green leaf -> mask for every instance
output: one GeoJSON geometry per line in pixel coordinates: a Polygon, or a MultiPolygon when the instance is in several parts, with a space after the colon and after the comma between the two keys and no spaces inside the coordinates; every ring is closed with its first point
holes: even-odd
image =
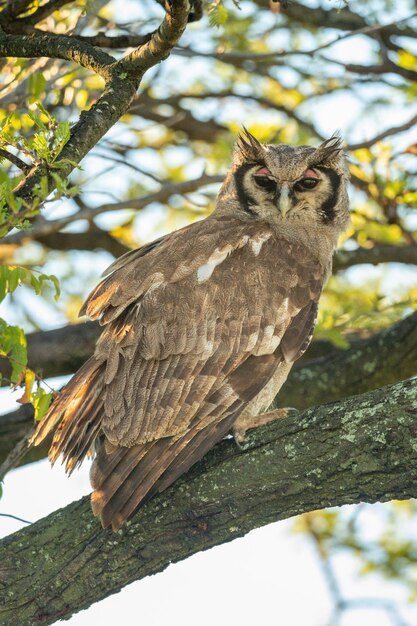
{"type": "Polygon", "coordinates": [[[12,293],[21,283],[25,283],[28,286],[32,287],[37,295],[41,294],[44,285],[49,282],[52,283],[55,289],[55,300],[58,300],[60,295],[60,285],[58,279],[55,275],[49,275],[42,273],[35,273],[35,270],[31,271],[32,270],[19,266],[10,266],[4,265],[0,267],[0,301],[3,300],[7,293],[12,293]]]}
{"type": "Polygon", "coordinates": [[[14,292],[21,282],[26,279],[28,275],[28,271],[24,268],[17,266],[10,266],[4,265],[0,267],[0,301],[3,300],[7,293],[11,293],[14,292]]]}
{"type": "Polygon", "coordinates": [[[3,319],[0,319],[0,355],[9,358],[12,369],[10,380],[14,384],[18,384],[20,381],[27,364],[27,350],[26,339],[23,330],[17,326],[8,325],[3,319]]]}
{"type": "Polygon", "coordinates": [[[37,155],[43,160],[48,162],[51,156],[51,151],[49,147],[47,138],[45,133],[41,132],[35,134],[32,143],[33,147],[35,150],[37,155]]]}
{"type": "Polygon", "coordinates": [[[31,111],[27,111],[27,114],[34,123],[39,128],[45,132],[47,132],[48,129],[42,121],[40,117],[36,115],[32,112],[31,111]]]}
{"type": "Polygon", "coordinates": [[[63,122],[59,122],[55,131],[54,140],[55,147],[54,145],[55,156],[58,156],[62,149],[70,138],[70,127],[69,122],[65,121],[63,122]]]}
{"type": "Polygon", "coordinates": [[[218,27],[222,26],[227,22],[228,18],[228,12],[224,6],[220,4],[216,4],[211,6],[208,11],[209,22],[210,26],[214,27],[218,27]]]}
{"type": "Polygon", "coordinates": [[[44,114],[47,117],[49,124],[53,119],[50,114],[45,108],[40,101],[36,105],[39,111],[44,114]]]}
{"type": "Polygon", "coordinates": [[[42,287],[41,283],[37,277],[33,274],[32,274],[30,279],[30,283],[33,288],[34,289],[36,294],[39,295],[41,292],[42,287]]]}
{"type": "MultiPolygon", "coordinates": [[[[42,72],[36,72],[31,74],[28,81],[27,89],[31,97],[30,99],[33,101],[39,100],[45,89],[46,84],[46,80],[42,72]]],[[[31,114],[28,112],[29,116],[31,114]]]]}
{"type": "Polygon", "coordinates": [[[35,420],[39,421],[43,418],[47,411],[52,401],[53,397],[53,392],[46,392],[40,386],[32,396],[33,398],[32,402],[34,407],[34,412],[35,420]]]}
{"type": "Polygon", "coordinates": [[[49,280],[54,284],[55,290],[55,295],[54,297],[55,301],[58,301],[61,294],[60,285],[58,278],[54,275],[49,275],[49,280]]]}

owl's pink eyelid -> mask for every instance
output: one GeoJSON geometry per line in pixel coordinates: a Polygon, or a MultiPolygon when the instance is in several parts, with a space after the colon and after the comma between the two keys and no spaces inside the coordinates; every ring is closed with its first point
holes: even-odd
{"type": "Polygon", "coordinates": [[[265,167],[264,167],[256,171],[255,176],[270,176],[272,175],[269,169],[265,167]]]}
{"type": "Polygon", "coordinates": [[[317,179],[320,177],[314,169],[307,169],[303,174],[303,178],[313,178],[317,179]]]}

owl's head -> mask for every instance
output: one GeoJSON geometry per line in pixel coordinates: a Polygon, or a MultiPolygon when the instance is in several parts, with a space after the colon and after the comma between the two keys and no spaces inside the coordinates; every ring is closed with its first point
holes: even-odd
{"type": "Polygon", "coordinates": [[[232,200],[234,208],[254,218],[263,219],[271,223],[293,224],[305,227],[314,226],[340,233],[346,228],[349,222],[349,205],[347,191],[348,171],[340,137],[334,135],[317,147],[262,144],[245,129],[239,136],[235,148],[232,167],[228,174],[219,199],[232,200]]]}

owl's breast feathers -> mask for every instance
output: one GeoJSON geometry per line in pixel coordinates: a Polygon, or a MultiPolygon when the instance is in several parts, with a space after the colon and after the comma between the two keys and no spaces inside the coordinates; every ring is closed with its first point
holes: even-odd
{"type": "Polygon", "coordinates": [[[37,444],[59,423],[50,452],[52,461],[62,454],[69,470],[82,461],[93,440],[99,434],[101,443],[92,469],[92,510],[101,517],[103,525],[118,528],[144,500],[167,487],[231,430],[233,423],[244,408],[267,384],[281,362],[291,363],[301,355],[309,344],[316,317],[317,304],[328,270],[307,246],[280,235],[265,223],[213,216],[123,256],[108,269],[110,273],[91,294],[82,311],[105,326],[94,355],[69,383],[43,420],[34,439],[37,444]]]}

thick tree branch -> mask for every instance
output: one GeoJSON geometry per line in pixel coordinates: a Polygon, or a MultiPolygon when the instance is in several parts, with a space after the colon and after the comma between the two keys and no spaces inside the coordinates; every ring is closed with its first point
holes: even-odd
{"type": "MultiPolygon", "coordinates": [[[[324,341],[314,341],[308,352],[296,365],[278,396],[279,406],[292,406],[300,409],[330,400],[337,400],[348,395],[367,391],[414,376],[417,372],[417,312],[390,327],[366,339],[355,340],[349,350],[342,350],[324,341]]],[[[89,322],[55,330],[32,333],[27,336],[29,366],[46,378],[59,375],[70,374],[79,368],[92,353],[101,329],[97,323],[89,322]]],[[[21,439],[33,426],[33,413],[29,404],[16,411],[0,416],[0,465],[21,439]]],[[[46,456],[46,447],[41,450],[33,449],[20,463],[25,464],[46,456]]],[[[0,373],[7,378],[10,373],[9,363],[3,358],[0,362],[0,373]]]]}
{"type": "Polygon", "coordinates": [[[377,244],[370,248],[359,248],[352,250],[340,250],[335,254],[333,267],[335,271],[346,269],[355,265],[364,264],[369,264],[376,265],[382,263],[392,263],[417,264],[417,245],[413,245],[401,246],[385,244],[377,244]]]}
{"type": "Polygon", "coordinates": [[[92,515],[87,497],[14,534],[0,542],[0,620],[3,626],[53,624],[57,619],[66,617],[119,590],[127,584],[163,570],[171,563],[184,559],[195,553],[244,535],[252,529],[311,510],[351,503],[405,499],[417,496],[417,380],[411,380],[331,405],[325,405],[276,422],[251,432],[243,450],[239,450],[232,440],[222,442],[186,475],[165,493],[146,504],[118,534],[102,530],[92,515]]]}
{"type": "Polygon", "coordinates": [[[301,409],[327,401],[332,401],[352,395],[362,393],[381,386],[408,378],[417,374],[417,311],[392,326],[364,340],[357,342],[350,350],[334,352],[331,356],[316,359],[307,363],[296,364],[277,399],[277,406],[291,406],[301,409]]]}
{"type": "Polygon", "coordinates": [[[30,404],[25,404],[12,413],[0,415],[0,480],[2,480],[9,470],[16,466],[31,463],[46,457],[50,441],[47,442],[38,448],[31,448],[25,456],[16,463],[10,463],[10,459],[13,452],[23,439],[24,439],[34,431],[34,417],[33,406],[30,404]]]}
{"type": "Polygon", "coordinates": [[[38,31],[28,34],[9,34],[0,29],[0,57],[34,58],[41,57],[57,58],[72,61],[83,67],[90,69],[106,79],[110,78],[109,66],[116,62],[111,55],[88,43],[79,41],[68,36],[38,31]]]}
{"type": "MultiPolygon", "coordinates": [[[[73,373],[90,357],[94,350],[95,343],[103,329],[95,322],[88,322],[75,325],[71,325],[48,331],[37,331],[27,335],[28,361],[28,366],[44,378],[48,378],[73,373]]],[[[0,375],[7,378],[10,374],[8,359],[0,358],[0,375]]]]}
{"type": "Polygon", "coordinates": [[[152,35],[150,40],[122,58],[118,63],[123,71],[133,72],[135,76],[142,76],[144,72],[167,57],[181,36],[186,27],[190,10],[190,6],[188,0],[166,0],[165,4],[166,10],[165,18],[156,32],[152,35]]]}
{"type": "Polygon", "coordinates": [[[66,233],[56,232],[49,235],[36,237],[36,241],[53,250],[88,250],[90,251],[100,249],[105,250],[117,258],[129,250],[129,248],[121,243],[108,232],[100,229],[92,223],[86,232],[78,233],[66,233]]]}

